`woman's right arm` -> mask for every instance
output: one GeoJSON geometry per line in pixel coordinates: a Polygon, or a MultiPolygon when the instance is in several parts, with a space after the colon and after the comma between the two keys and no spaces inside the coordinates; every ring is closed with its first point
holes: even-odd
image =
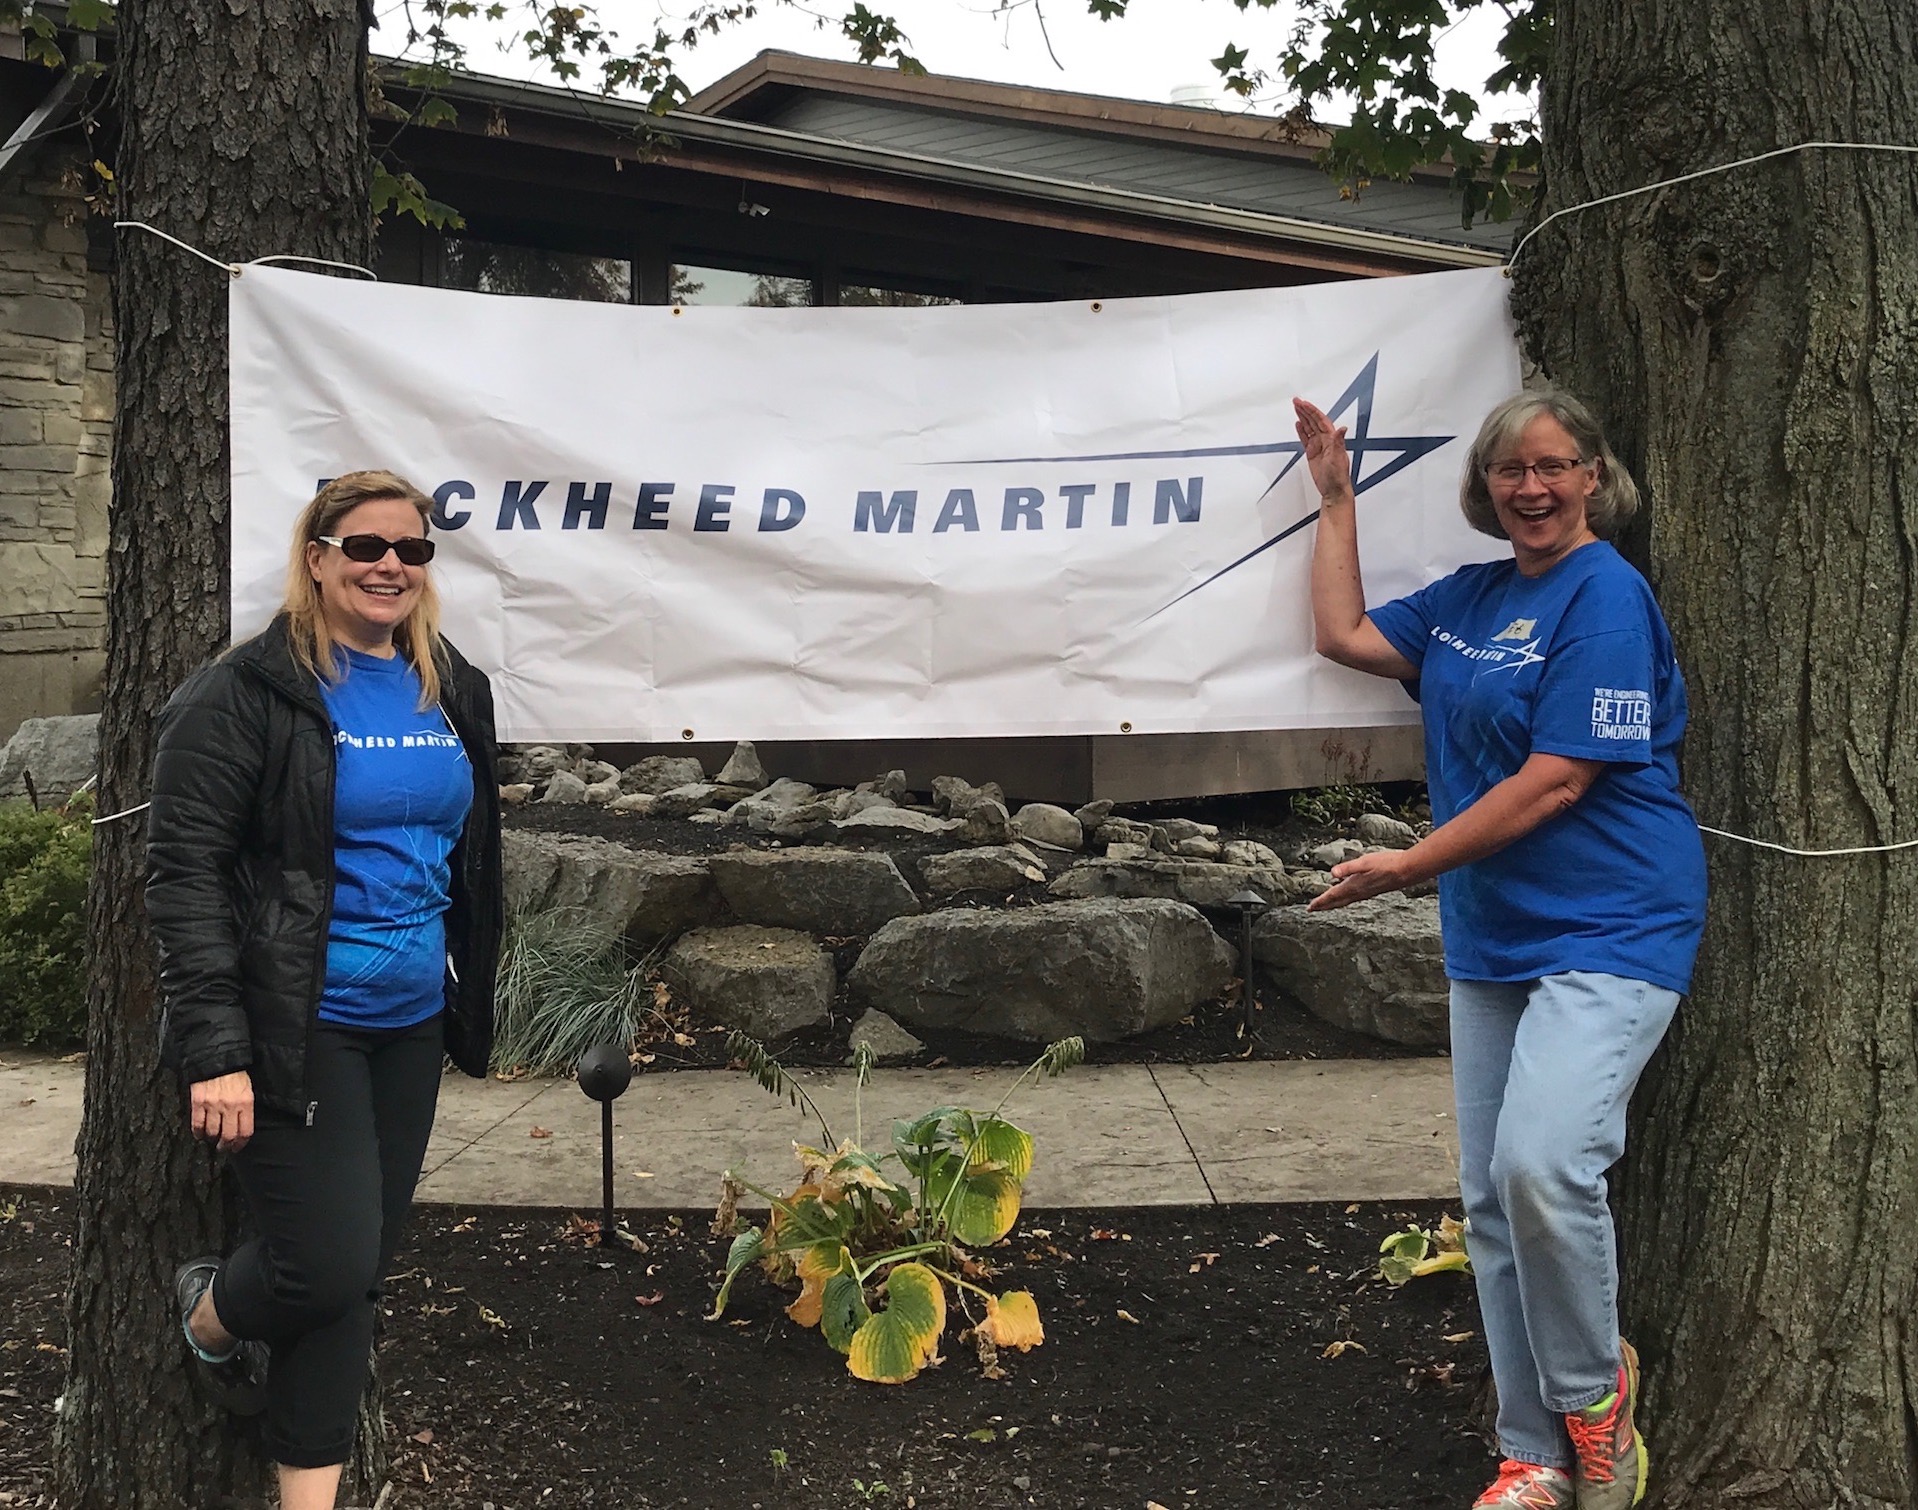
{"type": "Polygon", "coordinates": [[[1311,566],[1311,585],[1315,649],[1322,656],[1353,669],[1401,681],[1417,679],[1418,671],[1367,618],[1358,555],[1355,496],[1343,427],[1335,427],[1321,409],[1295,397],[1296,429],[1321,502],[1311,566]]]}

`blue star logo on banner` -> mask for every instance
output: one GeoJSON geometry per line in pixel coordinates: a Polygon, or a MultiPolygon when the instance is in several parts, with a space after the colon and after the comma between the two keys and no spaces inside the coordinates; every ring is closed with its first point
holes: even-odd
{"type": "MultiPolygon", "coordinates": [[[[1346,441],[1352,464],[1355,496],[1365,493],[1456,438],[1452,436],[1373,436],[1372,426],[1379,355],[1376,351],[1327,412],[1334,421],[1353,411],[1346,441]]],[[[1286,456],[1285,464],[1255,502],[1261,502],[1303,459],[1303,445],[1297,439],[1249,445],[1067,456],[980,459],[975,464],[1087,462],[1263,455],[1286,456]]],[[[1148,615],[1147,622],[1299,532],[1316,520],[1320,511],[1316,508],[1148,615]]]]}

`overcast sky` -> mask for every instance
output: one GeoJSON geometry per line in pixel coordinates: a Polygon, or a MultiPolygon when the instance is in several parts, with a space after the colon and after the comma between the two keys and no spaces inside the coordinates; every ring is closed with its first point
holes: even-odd
{"type": "MultiPolygon", "coordinates": [[[[910,49],[932,72],[1156,102],[1171,100],[1175,90],[1196,86],[1222,108],[1279,111],[1286,103],[1276,93],[1251,105],[1222,93],[1212,60],[1231,42],[1248,50],[1253,65],[1269,65],[1293,26],[1296,8],[1289,0],[1242,12],[1229,0],[1132,0],[1127,17],[1104,23],[1086,11],[1084,0],[1055,0],[1041,11],[1029,0],[1001,11],[985,0],[867,0],[873,10],[893,16],[910,38],[910,49]]],[[[758,16],[708,39],[682,59],[682,76],[695,93],[768,47],[851,61],[854,49],[839,33],[837,19],[850,5],[817,0],[808,7],[772,3],[758,16]]],[[[1442,39],[1438,82],[1477,94],[1498,62],[1495,49],[1505,18],[1496,5],[1474,9],[1442,39]]],[[[472,25],[463,33],[475,71],[529,79],[549,78],[517,53],[513,27],[472,25]]],[[[644,38],[662,13],[683,17],[684,7],[652,0],[600,0],[599,15],[611,28],[644,38]]],[[[401,0],[381,0],[385,26],[374,42],[380,52],[395,52],[405,40],[401,0]]],[[[1489,101],[1494,119],[1524,113],[1522,101],[1489,101]]]]}

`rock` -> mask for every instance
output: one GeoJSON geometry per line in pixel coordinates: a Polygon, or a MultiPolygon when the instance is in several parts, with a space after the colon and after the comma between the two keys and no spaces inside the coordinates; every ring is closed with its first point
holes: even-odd
{"type": "Polygon", "coordinates": [[[598,839],[507,829],[502,836],[506,903],[511,912],[562,911],[577,919],[580,931],[604,938],[622,938],[644,946],[712,920],[720,913],[720,897],[705,859],[639,851],[598,839]]]}
{"type": "Polygon", "coordinates": [[[1050,863],[1033,849],[1020,842],[1010,842],[1005,847],[1044,873],[1050,870],[1050,863]]]}
{"type": "Polygon", "coordinates": [[[587,783],[589,788],[609,780],[617,783],[621,775],[619,768],[603,761],[590,760],[577,763],[574,767],[574,773],[587,783]]]}
{"type": "Polygon", "coordinates": [[[882,1063],[909,1058],[923,1052],[925,1045],[885,1013],[869,1008],[853,1025],[848,1036],[848,1048],[856,1051],[862,1044],[870,1046],[877,1060],[882,1063]]]}
{"type": "Polygon", "coordinates": [[[1164,836],[1167,841],[1176,846],[1181,840],[1200,837],[1217,838],[1218,826],[1185,819],[1173,818],[1153,821],[1151,826],[1164,836]]]}
{"type": "Polygon", "coordinates": [[[988,891],[1003,893],[1028,884],[1045,881],[1045,872],[1027,851],[1010,845],[961,850],[924,859],[920,868],[928,890],[935,896],[945,896],[964,891],[988,891]]]}
{"type": "Polygon", "coordinates": [[[1216,840],[1202,836],[1195,836],[1175,841],[1173,847],[1175,855],[1199,859],[1217,859],[1221,856],[1222,846],[1216,840]]]}
{"type": "Polygon", "coordinates": [[[951,776],[935,776],[931,785],[935,807],[942,816],[961,817],[974,805],[985,798],[985,794],[962,778],[951,776]]]}
{"type": "Polygon", "coordinates": [[[1301,908],[1275,909],[1254,924],[1253,953],[1271,980],[1321,1018],[1336,1025],[1396,1043],[1425,1046],[1449,1043],[1449,987],[1445,976],[1437,899],[1387,895],[1322,913],[1310,913],[1301,908]]]}
{"type": "Polygon", "coordinates": [[[532,744],[511,747],[511,756],[520,780],[537,784],[546,780],[568,765],[568,758],[562,746],[546,744],[532,744]]]}
{"type": "Polygon", "coordinates": [[[1222,844],[1219,858],[1223,863],[1258,866],[1275,869],[1284,869],[1280,856],[1268,846],[1254,841],[1236,840],[1222,844]]]}
{"type": "Polygon", "coordinates": [[[621,796],[620,779],[619,772],[615,769],[610,777],[586,786],[584,801],[590,805],[607,806],[621,796]]]}
{"type": "Polygon", "coordinates": [[[1004,844],[1011,836],[1008,812],[1003,802],[989,798],[981,798],[962,815],[959,832],[968,840],[977,844],[1004,844]]]}
{"type": "Polygon", "coordinates": [[[794,807],[756,808],[744,803],[736,805],[727,816],[729,821],[737,822],[739,812],[747,810],[745,825],[750,831],[782,839],[802,839],[830,824],[832,812],[827,804],[815,802],[794,807]]]}
{"type": "Polygon", "coordinates": [[[909,790],[904,770],[891,770],[870,781],[859,783],[855,790],[861,793],[876,793],[881,796],[896,800],[905,797],[909,790]]]}
{"type": "Polygon", "coordinates": [[[1278,869],[1226,865],[1215,862],[1158,858],[1116,860],[1108,857],[1084,861],[1052,882],[1048,894],[1062,899],[1105,898],[1164,898],[1203,908],[1223,909],[1229,897],[1249,887],[1276,905],[1317,893],[1278,869]]]}
{"type": "Polygon", "coordinates": [[[628,793],[663,794],[678,787],[705,781],[705,773],[699,761],[693,757],[650,756],[628,767],[621,774],[622,790],[628,793]]]}
{"type": "Polygon", "coordinates": [[[1309,849],[1302,858],[1313,868],[1329,871],[1334,866],[1356,858],[1366,852],[1363,842],[1353,839],[1340,839],[1309,849]]]}
{"type": "Polygon", "coordinates": [[[1094,842],[1104,845],[1126,844],[1148,849],[1158,848],[1169,853],[1170,845],[1152,825],[1121,818],[1108,818],[1093,831],[1094,842]]]}
{"type": "Polygon", "coordinates": [[[0,752],[0,797],[25,797],[29,775],[42,805],[63,803],[96,772],[98,756],[98,714],[27,718],[0,752]]]}
{"type": "Polygon", "coordinates": [[[830,808],[833,818],[842,820],[870,810],[885,808],[897,808],[897,804],[890,799],[875,792],[850,791],[841,794],[835,799],[830,808]]]}
{"type": "Polygon", "coordinates": [[[546,790],[539,800],[543,803],[562,805],[579,805],[585,803],[587,788],[585,782],[570,771],[562,770],[553,774],[547,784],[546,790]]]}
{"type": "Polygon", "coordinates": [[[732,817],[753,827],[755,818],[769,819],[776,814],[789,812],[814,802],[817,790],[809,784],[787,778],[782,778],[736,804],[732,810],[732,817]]]}
{"type": "Polygon", "coordinates": [[[722,800],[718,789],[714,784],[701,781],[675,787],[657,795],[652,813],[653,817],[663,819],[684,818],[705,807],[715,805],[722,800]]]}
{"type": "Polygon", "coordinates": [[[730,758],[714,778],[718,783],[743,787],[755,791],[767,786],[770,781],[751,741],[738,741],[730,758]]]}
{"type": "Polygon", "coordinates": [[[1036,1043],[1074,1034],[1105,1043],[1171,1023],[1224,989],[1234,972],[1232,951],[1196,911],[1173,901],[1090,900],[1004,911],[955,908],[891,921],[872,938],[847,979],[855,997],[912,1027],[991,1034],[1036,1043]]]}
{"type": "Polygon", "coordinates": [[[611,811],[625,813],[638,817],[646,817],[651,815],[657,801],[653,795],[641,793],[631,793],[614,798],[608,805],[611,811]]]}
{"type": "Polygon", "coordinates": [[[1396,850],[1409,848],[1418,842],[1418,835],[1410,825],[1389,816],[1369,812],[1360,815],[1354,824],[1357,837],[1368,844],[1396,850]]]}
{"type": "Polygon", "coordinates": [[[696,811],[688,816],[687,822],[704,826],[724,825],[728,820],[726,812],[717,808],[707,808],[696,811]]]}
{"type": "Polygon", "coordinates": [[[694,931],[679,939],[667,956],[664,969],[689,1001],[698,1009],[739,1030],[760,1039],[774,1039],[827,1020],[836,990],[836,976],[830,955],[805,933],[747,925],[694,931]]]}
{"type": "Polygon", "coordinates": [[[840,830],[855,833],[883,832],[929,834],[943,834],[963,827],[958,820],[944,819],[898,807],[868,808],[836,824],[840,830]]]}
{"type": "Polygon", "coordinates": [[[1147,845],[1132,843],[1116,842],[1107,845],[1105,853],[1106,858],[1115,861],[1140,860],[1152,858],[1154,851],[1147,845]]]}
{"type": "Polygon", "coordinates": [[[710,857],[708,864],[721,894],[740,921],[837,937],[868,935],[893,918],[919,912],[920,903],[889,854],[814,847],[795,850],[735,850],[710,857]]]}
{"type": "Polygon", "coordinates": [[[1103,824],[1111,813],[1115,804],[1109,799],[1097,799],[1075,810],[1073,815],[1080,823],[1084,831],[1090,832],[1103,824]]]}
{"type": "Polygon", "coordinates": [[[1064,809],[1051,804],[1031,803],[1024,806],[1010,818],[1010,831],[1016,837],[1059,850],[1076,851],[1084,848],[1084,831],[1078,819],[1064,809]]]}
{"type": "Polygon", "coordinates": [[[533,783],[519,782],[500,786],[499,793],[501,804],[505,807],[514,807],[522,805],[529,799],[534,789],[533,783]]]}

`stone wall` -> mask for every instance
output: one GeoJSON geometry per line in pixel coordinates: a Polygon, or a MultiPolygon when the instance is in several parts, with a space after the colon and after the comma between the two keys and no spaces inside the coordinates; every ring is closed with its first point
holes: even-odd
{"type": "Polygon", "coordinates": [[[82,163],[50,153],[35,158],[0,198],[0,740],[28,717],[97,710],[104,659],[105,577],[113,399],[111,300],[108,274],[90,270],[82,163]]]}

